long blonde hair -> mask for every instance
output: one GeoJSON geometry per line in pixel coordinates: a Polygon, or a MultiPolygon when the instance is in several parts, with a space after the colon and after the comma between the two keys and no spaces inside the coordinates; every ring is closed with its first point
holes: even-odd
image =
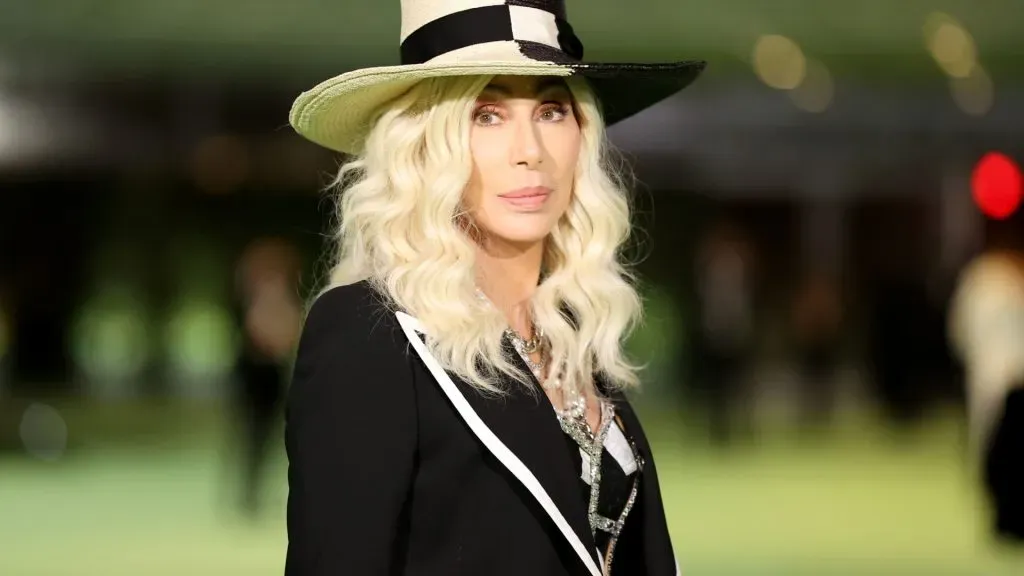
{"type": "MultiPolygon", "coordinates": [[[[343,165],[332,187],[337,191],[338,220],[328,288],[365,280],[394,307],[418,318],[425,329],[428,347],[443,366],[483,392],[502,392],[494,377],[497,370],[528,386],[532,377],[504,358],[501,333],[509,326],[503,314],[476,296],[474,265],[476,245],[457,220],[463,215],[462,200],[473,167],[469,144],[472,108],[491,77],[472,76],[426,79],[381,111],[359,157],[343,165]]],[[[572,201],[546,242],[542,279],[530,301],[533,320],[549,339],[551,367],[563,366],[562,381],[595,393],[594,373],[601,374],[606,385],[617,389],[638,384],[638,368],[624,356],[623,341],[639,320],[642,307],[628,270],[620,261],[620,252],[630,233],[630,205],[617,170],[613,168],[598,104],[585,82],[567,79],[580,119],[582,142],[572,201]]]]}

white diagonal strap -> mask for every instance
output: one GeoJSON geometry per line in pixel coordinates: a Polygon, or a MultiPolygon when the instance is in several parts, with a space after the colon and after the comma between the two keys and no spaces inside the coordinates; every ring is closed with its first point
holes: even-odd
{"type": "Polygon", "coordinates": [[[425,365],[471,430],[491,453],[527,488],[554,522],[556,526],[579,556],[593,576],[601,576],[602,573],[596,562],[543,487],[530,470],[487,426],[472,407],[437,360],[429,351],[419,335],[423,330],[418,320],[411,316],[402,312],[395,312],[398,320],[407,338],[425,365]]]}

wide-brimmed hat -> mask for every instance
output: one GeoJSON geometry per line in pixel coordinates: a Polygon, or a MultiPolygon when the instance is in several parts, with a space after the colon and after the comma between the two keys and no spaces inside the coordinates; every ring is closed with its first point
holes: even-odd
{"type": "Polygon", "coordinates": [[[354,153],[360,150],[378,108],[404,93],[420,80],[442,76],[493,75],[582,76],[588,80],[601,103],[605,124],[611,125],[656,103],[688,86],[705,67],[705,62],[696,60],[659,63],[596,63],[583,61],[583,45],[567,21],[564,0],[401,0],[401,65],[358,69],[332,78],[301,94],[292,105],[290,123],[298,133],[316,143],[339,152],[354,153]]]}

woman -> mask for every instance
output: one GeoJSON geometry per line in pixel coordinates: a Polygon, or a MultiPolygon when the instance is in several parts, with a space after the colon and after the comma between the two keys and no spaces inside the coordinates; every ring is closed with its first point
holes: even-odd
{"type": "Polygon", "coordinates": [[[234,400],[240,435],[242,511],[255,516],[261,511],[261,494],[272,434],[281,416],[288,369],[300,326],[302,307],[295,290],[301,270],[298,252],[288,241],[280,238],[265,237],[255,239],[246,246],[239,260],[236,272],[236,310],[242,341],[235,364],[236,386],[234,400]]]}
{"type": "Polygon", "coordinates": [[[998,539],[1024,545],[1024,476],[1020,464],[1020,455],[1024,445],[1024,250],[1021,250],[1020,223],[1009,220],[989,225],[995,237],[989,239],[990,247],[970,261],[961,273],[951,303],[949,334],[951,342],[965,369],[971,456],[980,473],[979,478],[991,511],[992,532],[998,539]]]}
{"type": "Polygon", "coordinates": [[[669,575],[677,573],[650,448],[622,390],[637,383],[636,368],[625,359],[620,344],[640,313],[639,300],[616,256],[630,229],[626,195],[605,166],[604,123],[624,118],[688,85],[704,66],[698,62],[655,65],[581,64],[582,46],[566,22],[562,2],[403,1],[402,66],[355,71],[328,81],[300,96],[292,111],[292,126],[312,141],[356,156],[338,175],[340,219],[330,284],[311,305],[300,342],[287,416],[289,480],[287,575],[300,576],[348,574],[485,575],[669,575]]]}

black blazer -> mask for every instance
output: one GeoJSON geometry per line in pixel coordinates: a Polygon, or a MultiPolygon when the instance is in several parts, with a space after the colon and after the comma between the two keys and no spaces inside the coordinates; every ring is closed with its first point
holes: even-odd
{"type": "MultiPolygon", "coordinates": [[[[386,308],[365,282],[326,291],[311,307],[302,335],[287,409],[286,442],[289,464],[287,576],[409,575],[426,576],[511,576],[600,575],[600,561],[587,518],[585,502],[567,443],[545,394],[532,395],[513,384],[506,399],[486,398],[459,378],[449,376],[424,347],[415,318],[386,308]]],[[[651,450],[634,412],[622,396],[613,397],[628,434],[633,437],[644,461],[638,500],[625,523],[614,557],[613,573],[631,576],[674,576],[677,572],[651,450]]]]}

